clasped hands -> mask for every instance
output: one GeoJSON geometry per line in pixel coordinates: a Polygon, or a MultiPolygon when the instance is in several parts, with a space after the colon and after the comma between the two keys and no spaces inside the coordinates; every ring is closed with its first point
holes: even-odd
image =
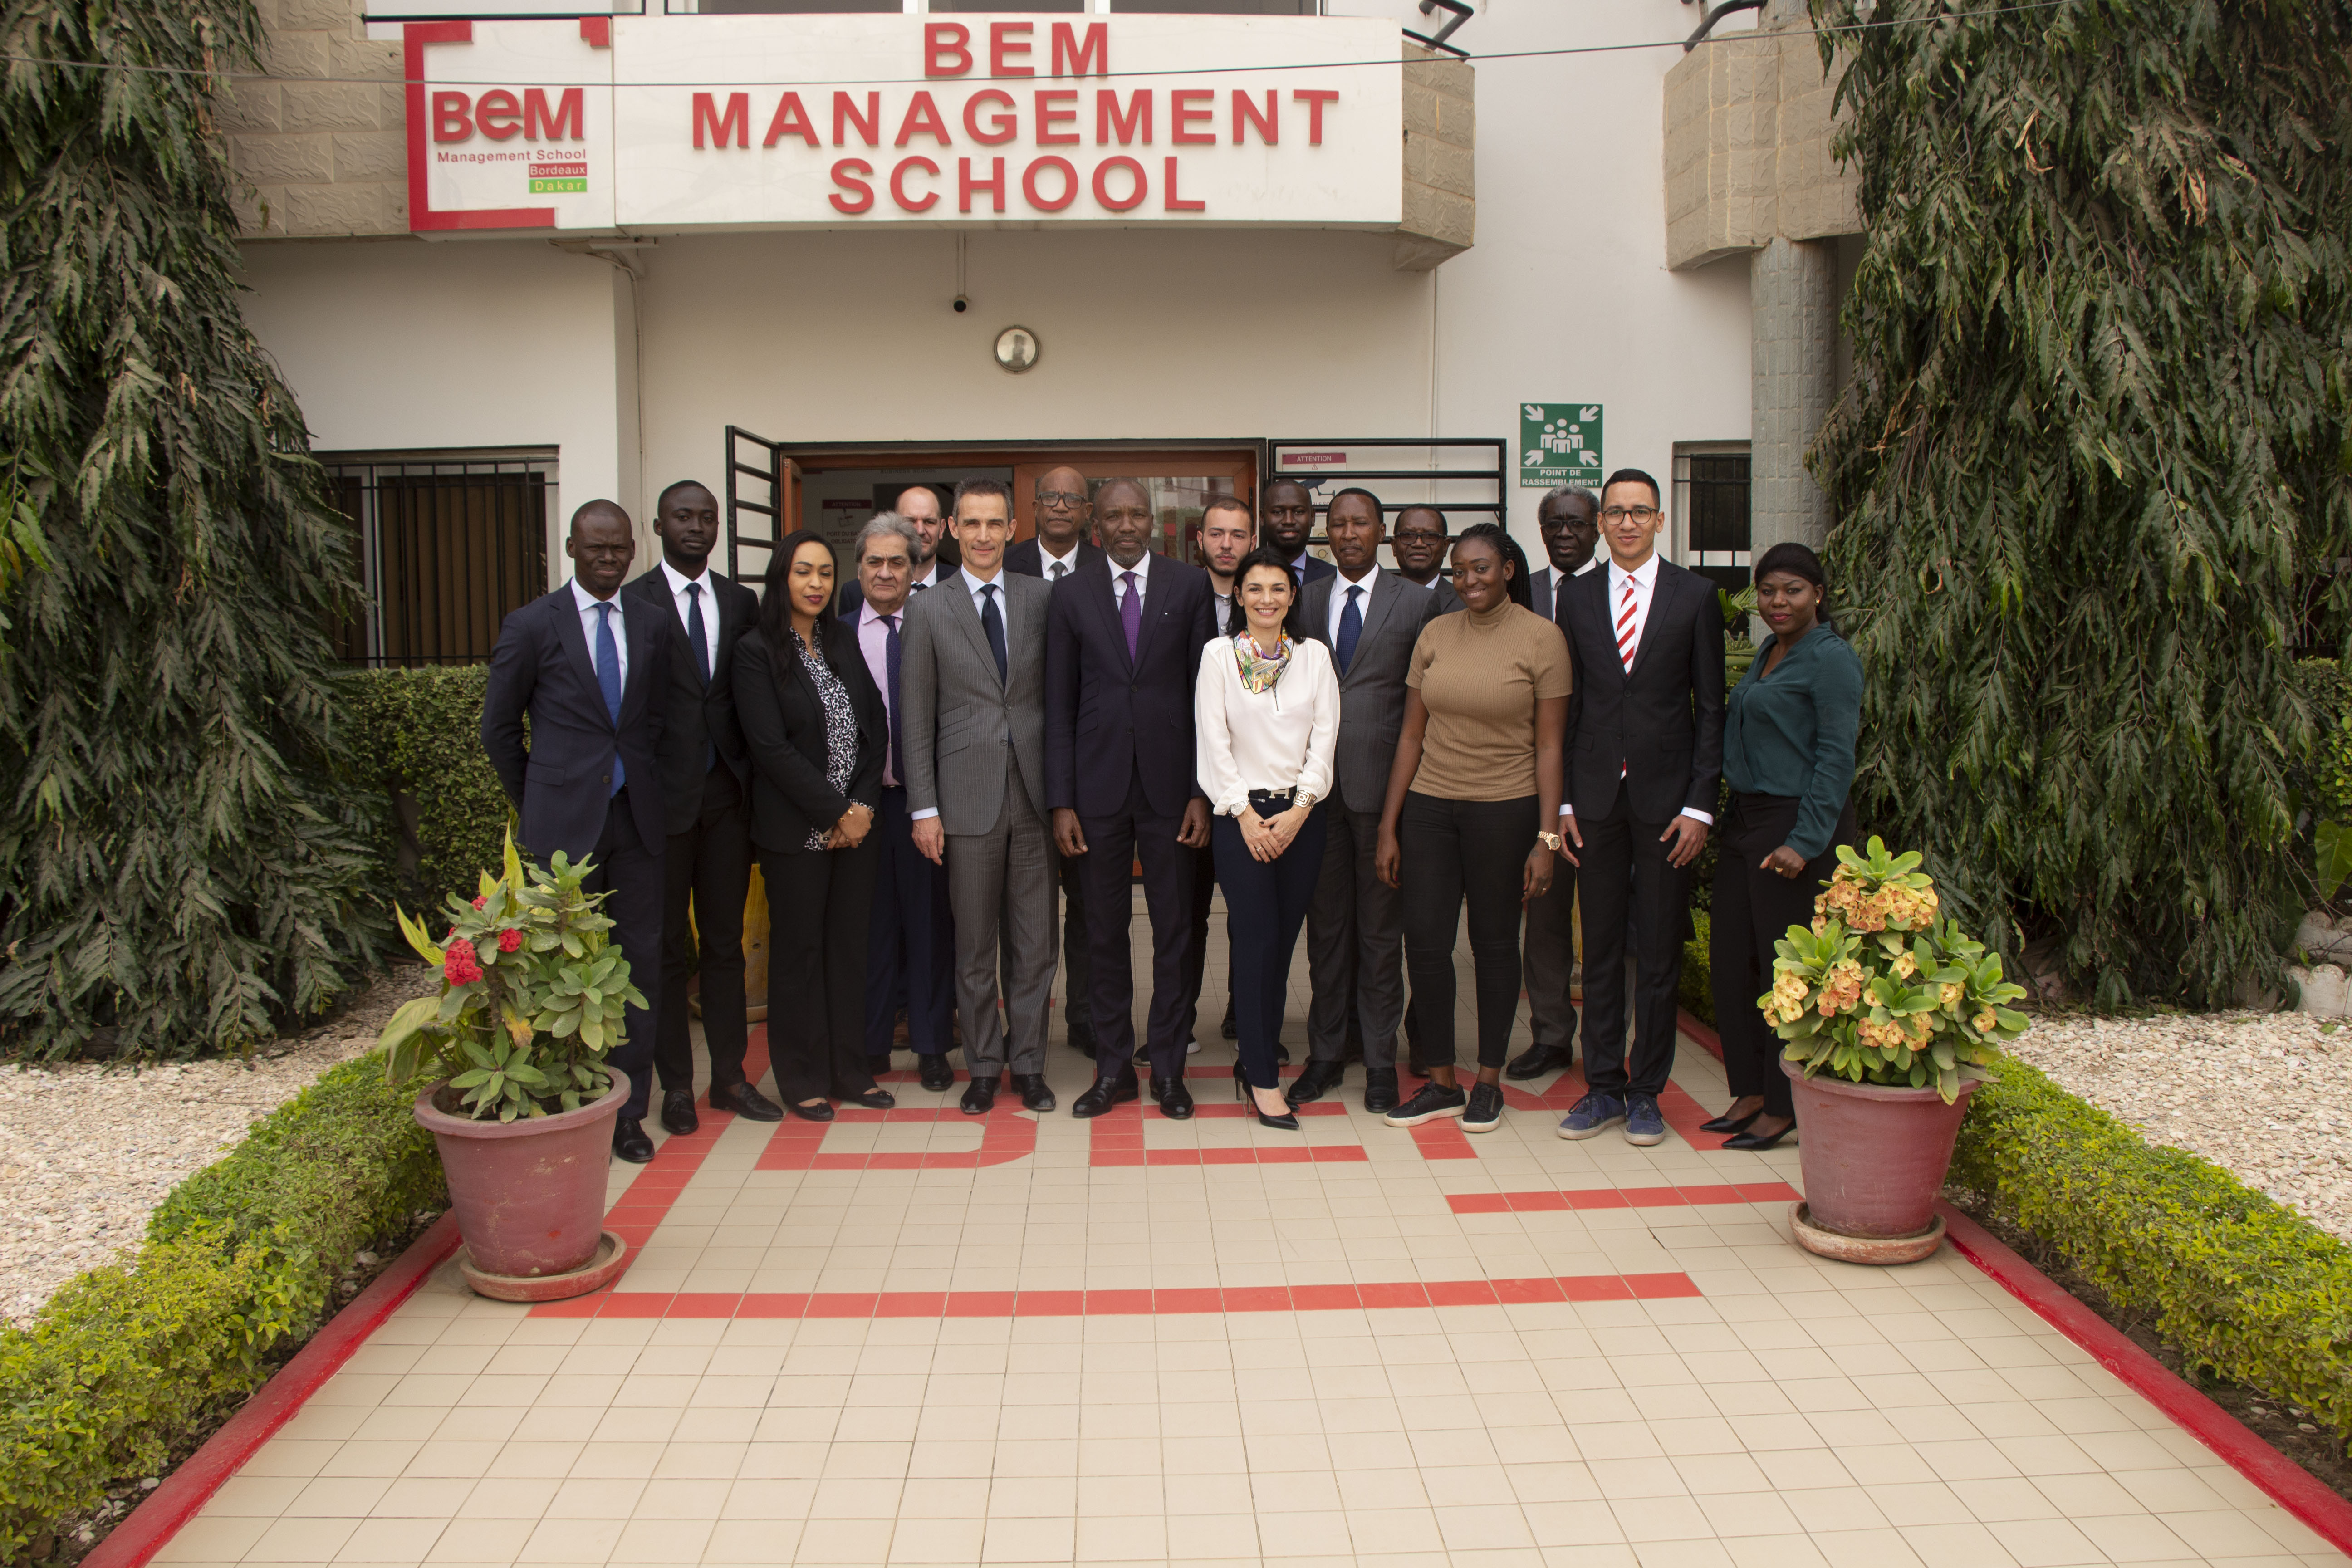
{"type": "Polygon", "coordinates": [[[828,835],[824,848],[828,850],[857,847],[871,829],[874,819],[873,809],[854,801],[828,835]]]}

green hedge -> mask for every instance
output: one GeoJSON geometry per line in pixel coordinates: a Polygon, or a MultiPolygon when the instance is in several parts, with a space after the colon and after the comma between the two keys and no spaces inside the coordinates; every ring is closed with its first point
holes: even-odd
{"type": "Polygon", "coordinates": [[[509,805],[479,742],[479,725],[487,681],[486,665],[365,671],[352,675],[346,721],[355,776],[376,781],[394,804],[374,848],[385,868],[381,893],[411,910],[437,909],[452,891],[471,898],[481,868],[499,864],[509,805]]]}
{"type": "Polygon", "coordinates": [[[2025,1063],[2004,1057],[1994,1079],[1977,1090],[1960,1134],[1949,1180],[1990,1200],[1996,1214],[2053,1247],[2124,1312],[2146,1318],[2192,1365],[2301,1407],[2352,1437],[2352,1249],[2280,1204],[2246,1187],[2215,1164],[2182,1151],[2151,1145],[2108,1114],[2078,1099],[2025,1063]]]}
{"type": "Polygon", "coordinates": [[[95,1508],[110,1486],[154,1474],[266,1380],[281,1354],[310,1334],[334,1304],[334,1287],[362,1248],[405,1235],[420,1213],[446,1206],[446,1190],[432,1141],[412,1120],[412,1093],[386,1089],[377,1055],[342,1064],[258,1124],[229,1155],[182,1182],[152,1216],[146,1240],[130,1265],[108,1265],[79,1277],[50,1300],[29,1329],[0,1331],[0,1563],[13,1562],[56,1521],[95,1508]]]}
{"type": "Polygon", "coordinates": [[[1716,1023],[1712,990],[1710,943],[1711,912],[1694,909],[1690,915],[1694,934],[1685,942],[1678,995],[1681,1006],[1711,1026],[1716,1023]]]}

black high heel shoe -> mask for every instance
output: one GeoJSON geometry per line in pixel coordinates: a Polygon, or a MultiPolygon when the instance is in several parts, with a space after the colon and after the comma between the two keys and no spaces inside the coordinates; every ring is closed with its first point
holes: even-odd
{"type": "Polygon", "coordinates": [[[1255,1101],[1253,1089],[1248,1083],[1243,1066],[1237,1062],[1233,1071],[1237,1100],[1245,1100],[1255,1113],[1260,1124],[1270,1129],[1291,1131],[1300,1131],[1300,1123],[1296,1114],[1268,1115],[1255,1101]]]}
{"type": "Polygon", "coordinates": [[[1728,1139],[1721,1145],[1721,1149],[1751,1152],[1764,1152],[1774,1148],[1796,1131],[1796,1122],[1792,1120],[1787,1126],[1769,1134],[1742,1132],[1728,1139]]]}
{"type": "Polygon", "coordinates": [[[1715,1117],[1701,1124],[1699,1131],[1709,1133],[1735,1134],[1743,1131],[1762,1114],[1761,1108],[1743,1118],[1733,1119],[1727,1112],[1715,1117]]]}

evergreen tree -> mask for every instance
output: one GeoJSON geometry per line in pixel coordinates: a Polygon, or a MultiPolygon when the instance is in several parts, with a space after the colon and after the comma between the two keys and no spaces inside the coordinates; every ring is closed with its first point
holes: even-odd
{"type": "Polygon", "coordinates": [[[329,506],[297,406],[240,316],[231,172],[209,111],[231,68],[257,69],[262,29],[250,0],[202,7],[162,0],[7,0],[0,8],[0,436],[22,503],[0,657],[0,1053],[54,1058],[97,1043],[121,1056],[176,1056],[245,1048],[331,999],[373,950],[356,823],[334,773],[338,680],[327,629],[355,600],[347,531],[329,506]]]}
{"type": "Polygon", "coordinates": [[[1811,454],[1838,520],[1831,542],[1840,611],[1870,672],[1861,780],[1864,821],[1896,843],[1925,848],[1959,911],[2010,951],[2048,938],[2063,975],[2105,1005],[2149,996],[2212,1005],[2276,978],[2302,893],[2290,778],[2308,756],[2314,722],[2291,668],[2299,644],[2344,621],[2352,523],[2346,395],[2352,354],[2352,10],[2341,0],[2059,0],[2035,6],[1975,7],[1937,0],[1814,0],[1825,62],[1842,76],[1843,153],[1859,161],[1868,241],[1845,311],[1856,376],[1811,454]]]}

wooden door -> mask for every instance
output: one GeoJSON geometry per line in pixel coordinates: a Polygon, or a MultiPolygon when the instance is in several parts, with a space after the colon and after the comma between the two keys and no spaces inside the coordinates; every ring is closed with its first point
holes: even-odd
{"type": "Polygon", "coordinates": [[[1041,477],[1056,467],[1074,467],[1087,478],[1090,490],[1111,478],[1133,479],[1144,483],[1161,524],[1155,548],[1171,557],[1197,564],[1200,520],[1209,498],[1218,494],[1235,494],[1254,504],[1256,465],[1255,454],[1244,452],[1076,452],[1014,465],[1014,516],[1016,539],[1034,537],[1036,524],[1035,492],[1041,477]]]}

